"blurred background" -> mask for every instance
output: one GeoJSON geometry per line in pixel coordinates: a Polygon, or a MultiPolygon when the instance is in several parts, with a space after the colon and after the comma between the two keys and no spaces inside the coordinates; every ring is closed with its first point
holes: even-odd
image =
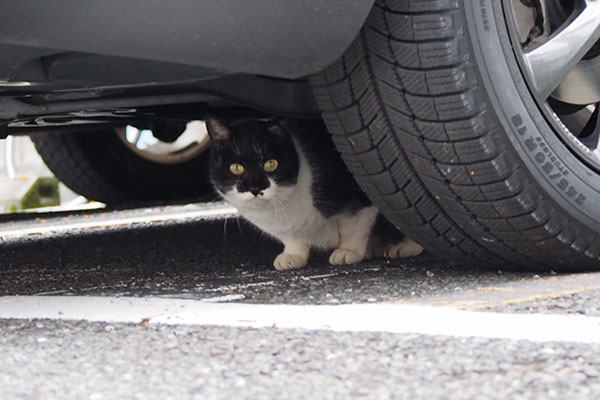
{"type": "Polygon", "coordinates": [[[44,163],[38,154],[33,144],[28,136],[22,136],[14,137],[10,136],[4,140],[0,140],[0,213],[26,212],[30,210],[39,211],[40,208],[53,210],[102,207],[102,203],[90,202],[84,197],[75,193],[58,181],[44,163]]]}
{"type": "Polygon", "coordinates": [[[0,213],[16,213],[34,211],[58,211],[91,209],[124,205],[203,201],[215,198],[208,179],[208,157],[209,138],[203,121],[189,121],[184,123],[160,124],[139,128],[129,125],[86,131],[57,134],[39,135],[32,140],[29,136],[10,136],[0,141],[0,213]]]}

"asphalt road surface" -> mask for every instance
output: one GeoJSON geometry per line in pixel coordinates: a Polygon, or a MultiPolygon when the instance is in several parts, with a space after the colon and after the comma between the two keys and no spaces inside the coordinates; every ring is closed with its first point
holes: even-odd
{"type": "Polygon", "coordinates": [[[346,398],[466,399],[471,398],[596,398],[600,397],[600,277],[599,273],[557,274],[553,272],[496,270],[456,265],[427,253],[412,259],[367,261],[354,266],[330,267],[325,254],[314,254],[305,270],[281,273],[272,269],[272,261],[282,247],[237,218],[225,204],[215,203],[110,211],[102,210],[0,217],[0,399],[27,399],[346,398]]]}

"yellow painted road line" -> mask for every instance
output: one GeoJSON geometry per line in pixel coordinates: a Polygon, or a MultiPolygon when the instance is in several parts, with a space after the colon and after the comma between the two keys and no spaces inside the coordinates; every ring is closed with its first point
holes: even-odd
{"type": "Polygon", "coordinates": [[[484,286],[464,291],[447,294],[433,295],[417,299],[397,300],[395,304],[407,304],[450,307],[461,309],[484,309],[493,308],[516,304],[553,299],[577,293],[596,290],[600,290],[600,272],[598,273],[585,273],[565,275],[558,275],[545,278],[529,279],[498,285],[484,286]]]}

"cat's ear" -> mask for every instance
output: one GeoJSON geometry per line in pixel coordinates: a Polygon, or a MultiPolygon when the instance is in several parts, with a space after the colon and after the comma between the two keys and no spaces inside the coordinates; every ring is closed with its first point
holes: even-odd
{"type": "Polygon", "coordinates": [[[269,125],[267,126],[267,130],[271,133],[275,134],[279,136],[286,136],[288,132],[288,124],[286,119],[282,118],[278,118],[270,121],[269,120],[269,125]]]}
{"type": "Polygon", "coordinates": [[[206,127],[210,138],[213,142],[221,143],[229,139],[231,135],[230,131],[225,124],[212,115],[206,115],[205,120],[206,127]]]}

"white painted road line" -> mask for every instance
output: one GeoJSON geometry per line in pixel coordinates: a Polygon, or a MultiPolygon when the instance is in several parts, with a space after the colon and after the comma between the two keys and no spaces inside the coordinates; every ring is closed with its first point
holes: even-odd
{"type": "Polygon", "coordinates": [[[0,298],[0,318],[74,320],[114,323],[138,323],[146,321],[150,324],[183,325],[203,325],[258,328],[267,327],[359,332],[379,332],[507,339],[540,342],[554,341],[584,343],[600,343],[600,318],[564,315],[522,314],[506,314],[466,311],[437,307],[390,304],[366,304],[327,306],[230,304],[210,303],[192,300],[153,298],[49,296],[12,296],[0,298]]]}
{"type": "Polygon", "coordinates": [[[125,217],[109,219],[100,219],[92,221],[52,224],[30,227],[13,229],[0,231],[0,239],[6,239],[31,235],[46,235],[72,231],[96,229],[101,228],[126,226],[143,223],[151,223],[171,221],[177,221],[192,220],[233,215],[237,213],[237,209],[230,207],[221,207],[216,209],[188,211],[184,212],[159,214],[134,217],[125,217]]]}

